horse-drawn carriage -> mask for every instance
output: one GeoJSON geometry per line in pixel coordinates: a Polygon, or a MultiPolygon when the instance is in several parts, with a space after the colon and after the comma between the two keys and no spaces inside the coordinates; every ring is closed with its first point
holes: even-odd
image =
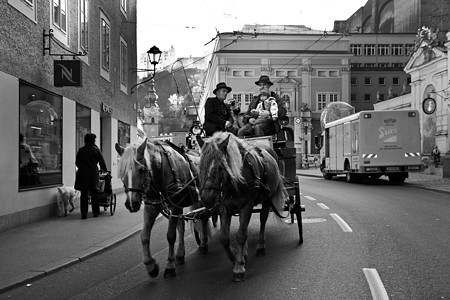
{"type": "Polygon", "coordinates": [[[127,197],[125,205],[131,212],[137,212],[144,202],[144,227],[141,233],[141,238],[144,251],[144,263],[150,276],[155,277],[159,272],[159,267],[150,252],[150,235],[157,216],[161,213],[169,219],[167,238],[169,243],[169,252],[164,277],[175,277],[176,264],[184,264],[184,240],[185,220],[193,220],[199,234],[197,241],[201,253],[208,253],[208,218],[214,215],[220,215],[220,231],[218,235],[229,259],[234,263],[233,281],[245,281],[245,263],[248,256],[247,241],[247,229],[252,213],[256,211],[260,213],[260,231],[257,248],[257,256],[265,255],[265,226],[270,210],[280,219],[285,218],[283,211],[290,213],[291,222],[297,221],[299,233],[299,244],[303,242],[301,214],[304,209],[300,201],[300,188],[295,166],[295,148],[289,146],[291,139],[279,140],[271,136],[246,139],[242,139],[225,132],[219,132],[204,140],[198,137],[199,144],[202,146],[201,153],[197,150],[183,150],[168,142],[146,140],[140,145],[133,145],[125,149],[116,143],[116,150],[121,157],[119,164],[119,176],[123,181],[127,197]],[[237,235],[237,249],[232,249],[230,242],[230,223],[233,215],[239,215],[239,229],[237,235]],[[176,231],[179,236],[178,248],[175,253],[176,231]],[[190,212],[183,213],[188,205],[193,208],[190,212]],[[255,210],[255,204],[261,204],[261,208],[255,210]]]}

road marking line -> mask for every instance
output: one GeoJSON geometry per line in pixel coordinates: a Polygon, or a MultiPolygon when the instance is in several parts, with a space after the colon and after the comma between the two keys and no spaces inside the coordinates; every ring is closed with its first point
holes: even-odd
{"type": "Polygon", "coordinates": [[[349,226],[339,215],[333,213],[329,215],[338,223],[338,224],[344,232],[352,232],[352,230],[349,226]]]}
{"type": "Polygon", "coordinates": [[[370,268],[363,268],[363,271],[370,288],[373,300],[385,300],[389,299],[388,295],[376,269],[370,268]]]}
{"type": "Polygon", "coordinates": [[[330,208],[325,205],[326,204],[321,203],[317,203],[317,205],[323,209],[328,209],[330,208]]]}
{"type": "Polygon", "coordinates": [[[313,201],[317,200],[316,199],[310,196],[305,196],[306,199],[313,201]]]}

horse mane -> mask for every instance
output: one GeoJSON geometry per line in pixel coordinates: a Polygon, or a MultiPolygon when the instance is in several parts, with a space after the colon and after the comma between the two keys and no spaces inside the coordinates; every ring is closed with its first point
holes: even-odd
{"type": "MultiPolygon", "coordinates": [[[[232,185],[236,187],[240,184],[246,182],[242,174],[243,159],[241,154],[251,150],[248,144],[243,141],[232,134],[224,132],[217,132],[211,137],[206,139],[205,143],[201,151],[200,170],[209,170],[209,167],[216,161],[221,161],[227,172],[230,177],[232,185]],[[226,149],[227,154],[225,156],[219,148],[219,145],[229,136],[229,140],[226,149]]],[[[200,172],[202,176],[199,180],[204,183],[209,175],[208,172],[200,172]]]]}
{"type": "Polygon", "coordinates": [[[137,144],[132,144],[126,148],[120,158],[118,165],[118,178],[124,178],[127,172],[130,170],[134,172],[136,167],[135,163],[137,154],[137,148],[140,146],[137,144]]]}

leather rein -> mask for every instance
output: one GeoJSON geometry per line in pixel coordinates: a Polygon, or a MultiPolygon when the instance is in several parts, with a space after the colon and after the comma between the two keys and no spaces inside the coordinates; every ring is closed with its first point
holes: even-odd
{"type": "MultiPolygon", "coordinates": [[[[156,188],[156,182],[152,179],[150,170],[148,168],[144,157],[139,159],[135,159],[135,162],[143,168],[144,172],[144,181],[141,188],[132,187],[128,187],[124,184],[125,193],[130,192],[140,193],[142,201],[146,205],[154,205],[159,206],[170,216],[181,216],[171,214],[169,207],[170,206],[182,209],[183,208],[175,203],[173,199],[181,193],[194,182],[199,176],[191,174],[191,179],[175,192],[169,195],[169,189],[167,185],[164,185],[164,178],[162,178],[163,184],[163,189],[156,188]]],[[[171,165],[168,156],[173,154],[166,150],[162,144],[158,143],[158,144],[162,149],[173,175],[175,183],[180,183],[179,179],[176,177],[176,173],[171,165]]],[[[188,157],[184,157],[185,159],[189,161],[188,157]]],[[[160,167],[163,168],[163,163],[160,167]]]]}

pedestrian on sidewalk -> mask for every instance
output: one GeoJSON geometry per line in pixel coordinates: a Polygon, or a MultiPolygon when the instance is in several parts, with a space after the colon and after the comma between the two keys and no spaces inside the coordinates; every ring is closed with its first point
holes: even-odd
{"type": "Polygon", "coordinates": [[[432,153],[434,164],[435,167],[437,168],[439,164],[440,160],[440,152],[438,146],[436,145],[433,150],[432,153]]]}
{"type": "Polygon", "coordinates": [[[92,212],[94,217],[96,217],[100,214],[100,209],[98,199],[98,191],[100,182],[98,164],[103,172],[107,172],[107,167],[102,154],[98,147],[95,145],[96,135],[91,133],[87,133],[84,138],[85,146],[79,149],[76,158],[76,166],[78,169],[76,174],[75,189],[81,191],[80,202],[80,209],[82,218],[86,220],[89,206],[88,202],[89,194],[91,197],[92,212]]]}

